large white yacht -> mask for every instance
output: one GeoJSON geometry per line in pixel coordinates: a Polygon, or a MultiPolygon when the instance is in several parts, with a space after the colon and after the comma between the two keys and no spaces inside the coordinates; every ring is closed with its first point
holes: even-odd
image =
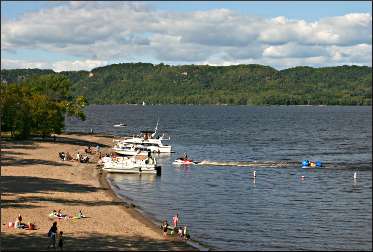
{"type": "Polygon", "coordinates": [[[130,145],[134,145],[138,147],[142,147],[155,153],[171,153],[171,146],[163,143],[162,141],[166,141],[170,140],[170,137],[166,138],[163,133],[162,136],[156,136],[157,132],[158,125],[158,121],[156,127],[154,131],[149,130],[145,131],[141,131],[141,133],[139,136],[125,137],[119,140],[113,140],[116,142],[116,146],[121,147],[130,145]]]}

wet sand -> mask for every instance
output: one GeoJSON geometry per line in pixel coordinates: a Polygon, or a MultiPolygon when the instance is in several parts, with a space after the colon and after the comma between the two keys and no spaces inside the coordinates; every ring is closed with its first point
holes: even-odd
{"type": "Polygon", "coordinates": [[[47,233],[53,221],[57,221],[58,230],[64,232],[64,250],[197,250],[178,238],[163,237],[161,229],[130,205],[117,198],[110,188],[103,173],[95,166],[99,156],[91,154],[89,164],[72,161],[61,161],[58,156],[58,152],[68,152],[75,157],[76,152],[84,153],[85,147],[100,145],[102,153],[108,153],[112,144],[112,137],[108,136],[80,134],[59,134],[54,143],[53,138],[22,141],[1,141],[1,250],[47,250],[49,240],[47,233]],[[73,216],[81,209],[88,218],[52,220],[48,218],[48,214],[54,209],[73,216]],[[36,230],[17,229],[8,227],[8,222],[14,222],[18,214],[22,215],[24,223],[36,223],[36,230]]]}

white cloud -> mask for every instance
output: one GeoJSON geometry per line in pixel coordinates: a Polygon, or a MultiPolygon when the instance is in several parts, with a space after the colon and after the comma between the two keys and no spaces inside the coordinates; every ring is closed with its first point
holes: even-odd
{"type": "Polygon", "coordinates": [[[61,61],[53,62],[53,63],[45,61],[27,61],[19,60],[5,59],[1,59],[1,68],[14,69],[36,68],[43,69],[52,69],[57,72],[64,71],[72,71],[85,70],[89,71],[94,68],[107,65],[109,63],[106,61],[91,60],[61,61]]]}
{"type": "Polygon", "coordinates": [[[4,68],[9,69],[30,69],[34,68],[45,69],[52,69],[51,65],[45,62],[29,61],[20,60],[8,59],[3,59],[2,57],[1,62],[1,68],[4,69],[4,68]]]}
{"type": "Polygon", "coordinates": [[[81,61],[78,60],[74,61],[59,61],[52,64],[53,68],[56,72],[65,71],[72,71],[85,70],[89,71],[94,68],[107,65],[108,63],[107,61],[91,60],[85,60],[81,61]]]}
{"type": "MultiPolygon", "coordinates": [[[[15,20],[2,20],[1,47],[4,52],[35,49],[72,56],[82,59],[74,64],[70,61],[56,63],[50,66],[57,69],[68,68],[88,67],[105,62],[119,61],[126,62],[152,58],[154,62],[181,62],[190,63],[207,62],[227,64],[264,63],[270,65],[288,66],[288,62],[295,64],[310,64],[315,66],[325,64],[337,64],[348,61],[371,65],[372,17],[370,13],[352,13],[342,16],[330,17],[310,22],[302,20],[292,20],[282,16],[269,19],[246,15],[227,9],[220,9],[190,12],[167,12],[151,9],[149,4],[138,2],[78,2],[74,1],[65,5],[30,13],[15,20]]],[[[9,60],[4,66],[12,65],[9,60]]]]}

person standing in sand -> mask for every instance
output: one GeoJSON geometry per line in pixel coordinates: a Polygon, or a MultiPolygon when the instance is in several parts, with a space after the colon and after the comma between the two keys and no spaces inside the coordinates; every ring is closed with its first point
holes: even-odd
{"type": "Polygon", "coordinates": [[[163,231],[163,236],[167,236],[168,225],[167,220],[164,220],[163,223],[162,227],[163,231]]]}
{"type": "Polygon", "coordinates": [[[177,225],[179,222],[179,217],[178,212],[173,218],[173,224],[174,228],[178,226],[177,225]]]}
{"type": "Polygon", "coordinates": [[[58,228],[57,227],[57,222],[55,221],[50,229],[48,233],[48,237],[50,237],[50,242],[48,246],[48,250],[49,249],[51,245],[54,249],[55,248],[56,242],[56,237],[58,228]]]}

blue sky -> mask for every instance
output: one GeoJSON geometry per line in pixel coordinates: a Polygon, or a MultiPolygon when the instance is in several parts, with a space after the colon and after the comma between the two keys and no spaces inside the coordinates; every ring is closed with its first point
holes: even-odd
{"type": "Polygon", "coordinates": [[[215,65],[248,64],[254,63],[270,65],[279,69],[300,65],[321,66],[348,64],[371,65],[371,13],[372,5],[370,1],[291,1],[287,2],[269,1],[234,1],[230,2],[216,1],[185,1],[113,2],[81,2],[76,4],[68,2],[28,1],[1,1],[2,25],[2,68],[33,67],[51,68],[58,71],[86,69],[112,63],[125,62],[142,62],[176,64],[208,64],[215,65]]]}

